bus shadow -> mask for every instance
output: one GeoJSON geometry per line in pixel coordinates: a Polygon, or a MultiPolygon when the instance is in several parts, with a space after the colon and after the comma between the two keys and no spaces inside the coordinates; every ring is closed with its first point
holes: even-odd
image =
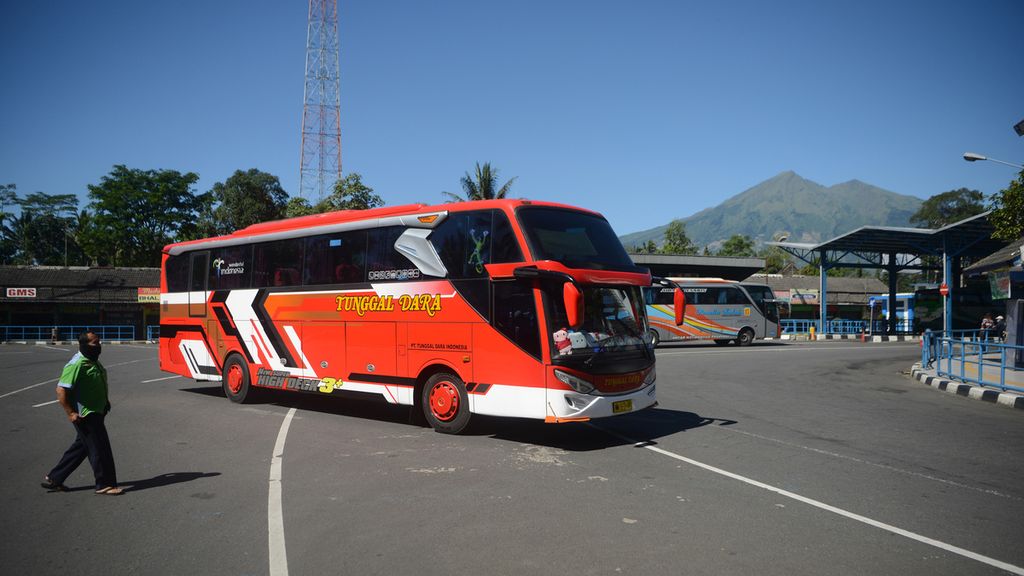
{"type": "MultiPolygon", "coordinates": [[[[733,425],[736,421],[705,417],[695,413],[656,407],[617,417],[580,423],[550,424],[537,420],[474,415],[462,434],[467,436],[490,437],[497,440],[555,448],[576,452],[600,450],[639,443],[651,444],[662,438],[709,425],[733,425]]],[[[422,429],[428,426],[417,408],[389,404],[381,400],[353,394],[347,395],[340,391],[327,398],[297,393],[272,392],[258,395],[249,405],[271,405],[354,418],[393,423],[422,429]]],[[[220,385],[181,390],[226,400],[220,385]]]]}
{"type": "Polygon", "coordinates": [[[496,439],[561,449],[576,452],[599,450],[640,443],[653,444],[658,439],[717,423],[721,425],[735,425],[735,421],[704,417],[694,413],[661,408],[653,408],[627,415],[582,423],[573,423],[553,425],[531,420],[474,417],[466,433],[473,435],[485,435],[496,439]]]}

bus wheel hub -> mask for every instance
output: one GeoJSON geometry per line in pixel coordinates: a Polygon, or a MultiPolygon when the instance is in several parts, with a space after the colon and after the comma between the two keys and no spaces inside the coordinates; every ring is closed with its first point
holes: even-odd
{"type": "Polygon", "coordinates": [[[442,421],[448,421],[454,418],[459,409],[460,397],[458,391],[451,382],[437,382],[431,390],[429,399],[431,410],[434,416],[442,421]]]}
{"type": "Polygon", "coordinates": [[[227,376],[228,386],[233,393],[237,393],[241,390],[243,379],[241,367],[234,363],[230,368],[227,376]]]}

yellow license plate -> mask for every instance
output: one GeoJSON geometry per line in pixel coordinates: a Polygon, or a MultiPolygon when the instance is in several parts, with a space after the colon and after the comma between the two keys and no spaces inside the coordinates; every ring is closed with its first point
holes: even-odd
{"type": "Polygon", "coordinates": [[[623,400],[621,401],[617,401],[612,403],[612,412],[615,414],[632,411],[632,400],[623,400]]]}

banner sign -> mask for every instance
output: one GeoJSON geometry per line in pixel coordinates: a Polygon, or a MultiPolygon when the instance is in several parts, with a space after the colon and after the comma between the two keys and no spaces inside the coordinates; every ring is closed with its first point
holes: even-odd
{"type": "Polygon", "coordinates": [[[138,303],[160,303],[160,289],[157,287],[138,287],[138,303]]]}
{"type": "Polygon", "coordinates": [[[37,294],[37,289],[33,287],[29,288],[6,288],[6,297],[11,298],[36,298],[37,294]]]}

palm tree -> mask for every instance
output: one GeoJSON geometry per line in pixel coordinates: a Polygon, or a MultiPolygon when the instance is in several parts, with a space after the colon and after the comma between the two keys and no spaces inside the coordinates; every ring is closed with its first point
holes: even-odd
{"type": "Polygon", "coordinates": [[[475,176],[471,177],[468,171],[460,181],[466,197],[450,192],[442,192],[443,196],[449,197],[449,202],[457,202],[505,198],[516,178],[516,176],[510,179],[498,190],[497,185],[499,171],[486,162],[482,165],[476,162],[475,169],[475,176]]]}

